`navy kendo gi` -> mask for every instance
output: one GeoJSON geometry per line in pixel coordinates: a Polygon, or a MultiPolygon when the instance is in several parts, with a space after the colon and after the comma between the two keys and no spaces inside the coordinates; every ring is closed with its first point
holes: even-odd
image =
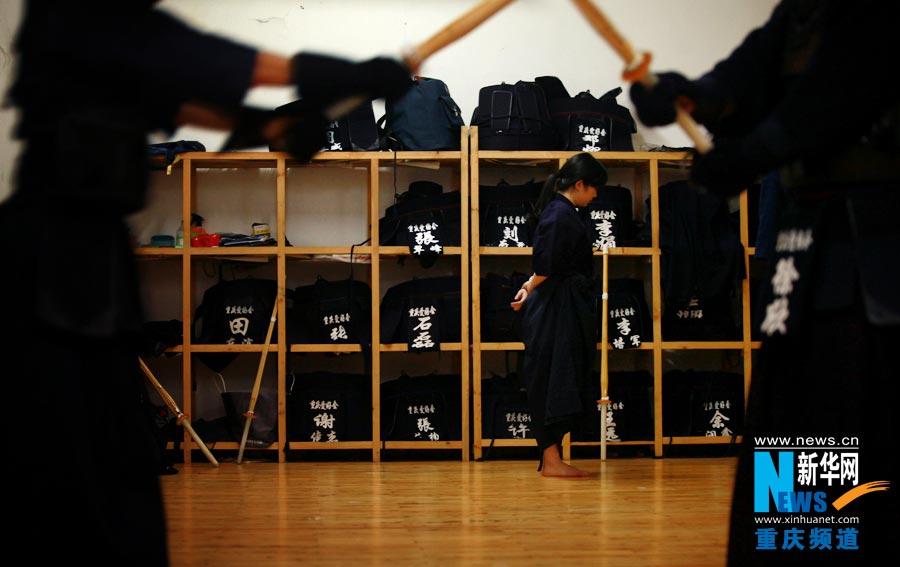
{"type": "Polygon", "coordinates": [[[522,323],[525,352],[523,371],[526,382],[529,406],[540,451],[561,442],[565,434],[571,431],[576,419],[586,408],[583,392],[596,360],[597,320],[594,292],[591,234],[585,219],[565,196],[556,193],[541,213],[535,232],[532,263],[534,273],[548,278],[535,287],[525,303],[522,323]]]}
{"type": "Polygon", "coordinates": [[[140,297],[126,216],[144,206],[149,133],[158,130],[173,132],[175,113],[183,101],[195,100],[228,108],[240,105],[250,84],[256,51],[227,40],[195,31],[145,1],[109,2],[28,1],[15,45],[18,69],[8,96],[20,113],[15,136],[24,143],[12,196],[0,206],[0,256],[7,262],[2,285],[4,320],[1,345],[4,362],[18,360],[23,370],[5,380],[8,409],[12,411],[5,446],[21,474],[11,485],[15,500],[10,540],[28,551],[30,562],[57,565],[87,560],[99,565],[167,565],[166,528],[159,479],[159,452],[139,400],[146,389],[137,362],[137,339],[143,325],[140,297]]]}
{"type": "MultiPolygon", "coordinates": [[[[760,176],[776,170],[783,191],[775,236],[769,250],[769,269],[755,311],[763,346],[754,365],[747,411],[747,423],[733,499],[728,561],[730,566],[814,563],[818,565],[879,564],[892,551],[899,516],[896,407],[900,377],[896,356],[900,327],[900,89],[876,54],[896,52],[900,45],[894,25],[899,16],[897,3],[785,0],[777,6],[768,22],[748,35],[739,47],[697,82],[723,104],[699,105],[694,115],[714,133],[719,157],[731,142],[739,142],[740,160],[730,163],[711,154],[697,158],[692,175],[699,181],[728,178],[727,168],[760,176]],[[785,526],[778,531],[778,550],[772,551],[755,521],[762,507],[754,504],[755,481],[765,477],[754,458],[774,451],[765,439],[835,439],[840,452],[828,445],[813,448],[816,480],[808,484],[795,469],[793,481],[796,493],[826,491],[831,502],[841,490],[826,480],[833,471],[831,457],[858,458],[852,466],[840,466],[843,491],[869,482],[890,481],[890,490],[864,495],[840,511],[829,507],[827,512],[860,519],[852,524],[821,526],[799,525],[803,548],[782,549],[785,526]],[[829,549],[810,539],[814,527],[829,528],[829,549]]],[[[782,449],[798,455],[802,452],[793,445],[782,449]]]]}

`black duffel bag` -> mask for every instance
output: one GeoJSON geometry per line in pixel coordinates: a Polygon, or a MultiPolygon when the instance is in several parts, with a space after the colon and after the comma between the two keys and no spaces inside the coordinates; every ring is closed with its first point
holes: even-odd
{"type": "Polygon", "coordinates": [[[411,352],[439,350],[441,342],[457,342],[461,340],[461,284],[459,276],[451,275],[426,278],[416,278],[396,285],[387,290],[380,304],[380,334],[382,343],[408,343],[411,352]]]}
{"type": "Polygon", "coordinates": [[[293,307],[289,310],[288,333],[290,342],[304,344],[354,344],[369,345],[371,341],[372,314],[371,316],[372,294],[370,286],[365,282],[348,278],[331,282],[319,276],[315,283],[295,288],[293,294],[293,307]]]}
{"type": "Polygon", "coordinates": [[[457,191],[443,193],[442,185],[429,181],[416,181],[411,183],[407,191],[397,196],[397,202],[387,208],[384,215],[379,221],[379,243],[384,246],[408,246],[414,241],[415,231],[410,228],[418,225],[438,223],[442,246],[459,246],[461,241],[461,194],[457,191]]]}
{"type": "Polygon", "coordinates": [[[666,299],[661,322],[662,337],[666,341],[736,341],[741,339],[741,330],[736,321],[736,312],[729,292],[709,297],[700,298],[695,296],[687,300],[666,299]]]}
{"type": "Polygon", "coordinates": [[[461,376],[457,374],[433,374],[412,377],[404,375],[397,379],[381,383],[381,429],[382,439],[386,441],[452,441],[461,439],[462,404],[461,397],[461,376]]]}
{"type": "Polygon", "coordinates": [[[592,246],[596,249],[621,247],[635,244],[634,240],[638,234],[633,217],[633,201],[631,191],[625,187],[607,185],[597,190],[597,195],[585,208],[584,214],[588,217],[590,225],[592,246]]]}
{"type": "Polygon", "coordinates": [[[506,376],[495,376],[481,381],[482,419],[482,437],[492,439],[535,439],[534,428],[528,403],[526,390],[517,375],[513,373],[506,376]]]}
{"type": "Polygon", "coordinates": [[[512,185],[502,179],[499,184],[493,186],[479,185],[479,230],[481,246],[516,247],[530,247],[533,243],[533,230],[536,223],[535,212],[535,205],[542,187],[541,183],[533,181],[518,185],[512,185]]]}
{"type": "MultiPolygon", "coordinates": [[[[644,291],[644,281],[636,278],[614,278],[607,281],[608,296],[607,307],[608,342],[613,348],[621,350],[639,348],[642,343],[653,341],[652,319],[644,291]]],[[[602,281],[598,278],[595,282],[595,298],[597,303],[598,323],[598,338],[602,327],[602,281]]]]}
{"type": "MultiPolygon", "coordinates": [[[[610,372],[608,376],[607,389],[608,396],[606,437],[609,442],[630,441],[649,441],[653,439],[653,378],[647,370],[621,371],[610,372]]],[[[573,433],[573,441],[599,441],[602,435],[601,398],[600,374],[595,372],[586,388],[586,396],[589,406],[582,416],[580,424],[573,433]]]]}
{"type": "MultiPolygon", "coordinates": [[[[192,324],[193,344],[264,344],[276,299],[277,287],[275,280],[251,278],[230,280],[221,280],[204,292],[201,303],[195,311],[192,324]]],[[[238,353],[196,353],[196,356],[215,372],[220,372],[237,357],[238,353]]]]}
{"type": "Polygon", "coordinates": [[[290,374],[286,410],[288,440],[298,442],[318,442],[361,441],[372,440],[372,391],[371,376],[366,374],[340,373],[320,371],[316,372],[290,374]]]}
{"type": "Polygon", "coordinates": [[[742,374],[716,371],[669,370],[662,377],[663,397],[663,436],[737,436],[743,432],[744,403],[744,382],[742,374]]]}
{"type": "Polygon", "coordinates": [[[411,183],[408,190],[396,197],[397,202],[387,208],[384,215],[379,221],[379,243],[383,246],[407,246],[414,257],[418,258],[423,267],[431,267],[444,252],[446,246],[459,246],[461,242],[461,195],[460,191],[442,192],[442,185],[429,181],[416,181],[411,183]]]}

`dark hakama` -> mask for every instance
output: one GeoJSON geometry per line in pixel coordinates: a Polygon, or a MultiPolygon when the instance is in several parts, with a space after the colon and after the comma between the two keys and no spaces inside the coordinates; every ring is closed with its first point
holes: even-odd
{"type": "Polygon", "coordinates": [[[523,370],[536,437],[540,450],[561,442],[563,436],[572,429],[575,418],[585,409],[584,386],[593,369],[596,355],[596,308],[591,277],[593,270],[590,234],[581,216],[571,202],[557,193],[542,213],[535,234],[533,260],[534,273],[549,278],[533,290],[525,303],[523,318],[523,338],[525,349],[523,370]]]}

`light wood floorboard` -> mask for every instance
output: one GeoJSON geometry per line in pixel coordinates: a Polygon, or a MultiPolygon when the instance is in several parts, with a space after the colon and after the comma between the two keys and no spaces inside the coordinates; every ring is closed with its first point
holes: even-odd
{"type": "Polygon", "coordinates": [[[572,461],[578,466],[599,474],[585,479],[548,479],[540,476],[532,460],[497,460],[481,462],[436,461],[372,462],[257,462],[179,465],[179,474],[161,477],[166,505],[171,567],[245,567],[382,565],[389,566],[552,566],[563,565],[691,567],[724,567],[730,504],[736,458],[716,458],[634,458],[572,461]]]}

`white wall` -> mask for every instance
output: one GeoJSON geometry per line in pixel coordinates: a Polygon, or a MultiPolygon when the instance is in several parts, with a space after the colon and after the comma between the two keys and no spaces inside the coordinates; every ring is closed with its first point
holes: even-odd
{"type": "MultiPolygon", "coordinates": [[[[12,46],[13,41],[21,16],[21,0],[0,0],[0,100],[5,103],[6,93],[14,71],[14,56],[12,46]]],[[[11,190],[12,179],[15,162],[19,149],[19,144],[11,138],[16,116],[14,109],[7,108],[5,104],[0,104],[0,201],[6,198],[11,190]]]]}
{"type": "MultiPolygon", "coordinates": [[[[468,122],[475,107],[481,86],[530,79],[542,75],[557,75],[572,93],[590,89],[596,96],[619,85],[625,89],[619,103],[631,106],[622,77],[623,62],[585,22],[572,3],[564,0],[519,0],[506,7],[480,27],[426,61],[420,74],[445,80],[468,122]]],[[[318,50],[354,58],[366,58],[380,54],[396,55],[424,40],[476,4],[474,0],[238,0],[163,0],[159,6],[178,14],[196,26],[287,55],[300,50],[318,50]]],[[[690,76],[698,75],[732,50],[749,30],[766,21],[776,0],[594,0],[636,49],[652,51],[654,71],[676,69],[690,76]]],[[[11,45],[21,14],[21,0],[0,0],[0,88],[5,94],[15,63],[11,45]]],[[[11,137],[15,110],[4,108],[0,110],[0,201],[8,195],[19,145],[11,137]]],[[[639,128],[636,145],[646,142],[659,145],[686,146],[691,143],[676,126],[657,129],[639,128]]],[[[294,98],[289,89],[257,89],[248,96],[249,103],[274,107],[294,98]]],[[[220,133],[184,127],[170,139],[200,140],[212,151],[219,149],[225,138],[220,133]]],[[[376,118],[383,108],[376,103],[376,118]]]]}

